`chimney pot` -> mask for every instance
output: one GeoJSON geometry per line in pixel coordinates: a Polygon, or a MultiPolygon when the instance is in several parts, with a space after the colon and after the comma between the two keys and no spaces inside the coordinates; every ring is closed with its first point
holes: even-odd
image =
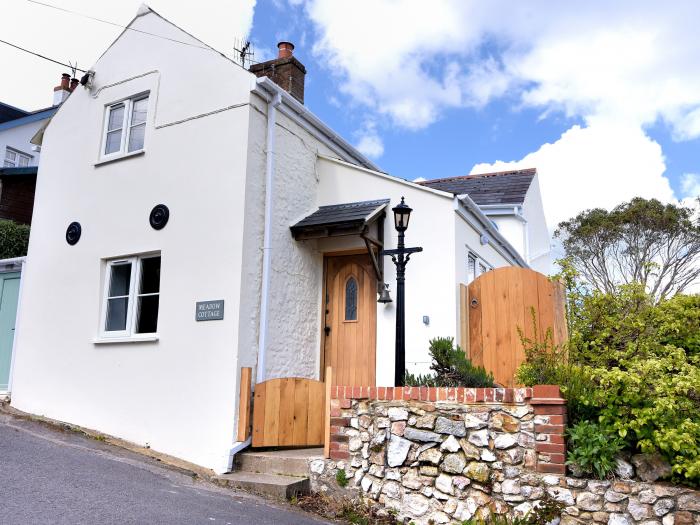
{"type": "Polygon", "coordinates": [[[254,64],[249,67],[249,71],[259,77],[268,77],[279,86],[290,94],[297,100],[303,104],[304,100],[304,83],[306,72],[306,68],[298,59],[293,56],[294,45],[290,42],[283,41],[278,43],[278,47],[279,53],[277,58],[261,63],[254,64]]]}
{"type": "Polygon", "coordinates": [[[71,76],[66,73],[62,74],[60,84],[53,89],[54,92],[53,103],[54,106],[60,105],[68,96],[71,92],[70,83],[71,76]]]}
{"type": "Polygon", "coordinates": [[[71,78],[70,80],[70,84],[69,91],[71,92],[75,91],[73,90],[78,86],[80,81],[76,78],[71,78]]]}
{"type": "Polygon", "coordinates": [[[293,55],[294,46],[291,42],[278,42],[278,58],[280,59],[287,58],[291,58],[293,55]]]}

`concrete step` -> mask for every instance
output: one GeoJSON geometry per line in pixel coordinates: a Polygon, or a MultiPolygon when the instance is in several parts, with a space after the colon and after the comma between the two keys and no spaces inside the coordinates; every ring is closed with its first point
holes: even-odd
{"type": "Polygon", "coordinates": [[[261,451],[247,450],[235,455],[234,472],[246,472],[272,474],[285,476],[306,477],[310,474],[308,464],[311,460],[323,457],[323,449],[317,448],[303,449],[261,451]]]}
{"type": "Polygon", "coordinates": [[[218,476],[213,480],[221,486],[242,489],[252,493],[284,499],[290,499],[296,496],[306,495],[310,493],[310,482],[308,478],[304,478],[270,474],[266,474],[240,471],[218,476]]]}

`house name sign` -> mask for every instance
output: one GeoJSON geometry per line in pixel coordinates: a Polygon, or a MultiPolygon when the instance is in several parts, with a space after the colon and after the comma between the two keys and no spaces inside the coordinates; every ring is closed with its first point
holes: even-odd
{"type": "Polygon", "coordinates": [[[224,300],[213,300],[207,301],[196,302],[196,313],[195,317],[196,321],[204,321],[223,320],[224,316],[224,300]]]}

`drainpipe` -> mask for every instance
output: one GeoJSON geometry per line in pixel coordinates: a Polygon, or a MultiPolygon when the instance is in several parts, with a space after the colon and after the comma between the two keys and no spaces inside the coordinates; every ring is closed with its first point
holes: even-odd
{"type": "Polygon", "coordinates": [[[258,350],[258,355],[256,371],[256,384],[265,381],[266,352],[268,329],[268,309],[271,254],[271,234],[274,168],[274,154],[276,119],[276,112],[282,101],[281,95],[278,93],[268,102],[267,119],[266,161],[265,196],[265,215],[264,226],[262,278],[258,350]]]}

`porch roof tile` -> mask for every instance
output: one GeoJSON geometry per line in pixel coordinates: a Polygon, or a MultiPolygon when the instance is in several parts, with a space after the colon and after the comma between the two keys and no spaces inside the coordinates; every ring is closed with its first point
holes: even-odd
{"type": "Polygon", "coordinates": [[[319,207],[317,210],[305,217],[291,227],[292,233],[295,234],[304,230],[324,228],[338,226],[362,225],[374,216],[377,211],[387,205],[391,201],[388,199],[381,199],[377,200],[365,201],[328,205],[319,207]]]}

